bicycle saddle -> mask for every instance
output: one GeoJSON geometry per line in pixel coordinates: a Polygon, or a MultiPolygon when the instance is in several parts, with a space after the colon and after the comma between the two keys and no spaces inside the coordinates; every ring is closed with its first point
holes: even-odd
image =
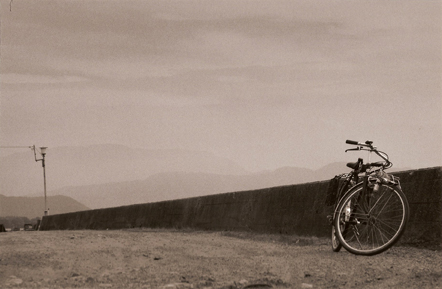
{"type": "Polygon", "coordinates": [[[358,168],[359,164],[359,162],[348,162],[346,166],[354,170],[358,168]]]}
{"type": "Polygon", "coordinates": [[[358,161],[356,162],[351,162],[347,163],[347,167],[351,168],[351,169],[355,170],[359,168],[359,166],[363,164],[363,160],[362,158],[358,158],[358,161]]]}
{"type": "MultiPolygon", "coordinates": [[[[379,167],[383,166],[383,162],[377,162],[369,164],[364,164],[362,167],[361,171],[366,171],[364,170],[370,167],[370,166],[379,167]]],[[[359,164],[359,162],[349,162],[348,164],[347,162],[347,167],[352,168],[350,169],[356,170],[358,168],[359,164]]]]}

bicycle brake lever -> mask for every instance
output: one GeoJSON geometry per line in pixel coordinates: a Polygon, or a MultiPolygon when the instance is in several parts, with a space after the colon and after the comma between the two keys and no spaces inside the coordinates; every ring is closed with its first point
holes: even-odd
{"type": "Polygon", "coordinates": [[[345,152],[350,151],[357,151],[361,150],[361,147],[356,147],[358,148],[354,148],[345,150],[345,152]]]}

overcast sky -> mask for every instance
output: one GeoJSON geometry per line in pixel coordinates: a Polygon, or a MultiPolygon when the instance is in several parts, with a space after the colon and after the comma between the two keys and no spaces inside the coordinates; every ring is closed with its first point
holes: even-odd
{"type": "Polygon", "coordinates": [[[144,1],[138,0],[38,0],[1,1],[1,59],[0,146],[48,146],[48,158],[52,147],[99,144],[120,144],[135,148],[167,148],[206,151],[234,160],[250,172],[287,166],[319,168],[331,162],[356,160],[357,154],[344,154],[346,138],[362,141],[370,139],[389,154],[396,167],[418,168],[442,165],[442,59],[442,1],[404,1],[242,0],[173,1],[161,0],[144,1]]]}

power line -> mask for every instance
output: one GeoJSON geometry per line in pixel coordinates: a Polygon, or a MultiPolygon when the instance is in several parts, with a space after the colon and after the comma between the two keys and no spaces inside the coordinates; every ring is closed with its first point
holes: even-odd
{"type": "Polygon", "coordinates": [[[33,148],[33,146],[0,146],[0,148],[33,148]]]}

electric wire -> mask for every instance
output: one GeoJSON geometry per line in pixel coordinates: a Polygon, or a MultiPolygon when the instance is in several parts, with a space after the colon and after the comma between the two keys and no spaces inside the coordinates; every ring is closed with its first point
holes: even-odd
{"type": "Polygon", "coordinates": [[[33,146],[0,146],[0,148],[33,148],[33,146]]]}

